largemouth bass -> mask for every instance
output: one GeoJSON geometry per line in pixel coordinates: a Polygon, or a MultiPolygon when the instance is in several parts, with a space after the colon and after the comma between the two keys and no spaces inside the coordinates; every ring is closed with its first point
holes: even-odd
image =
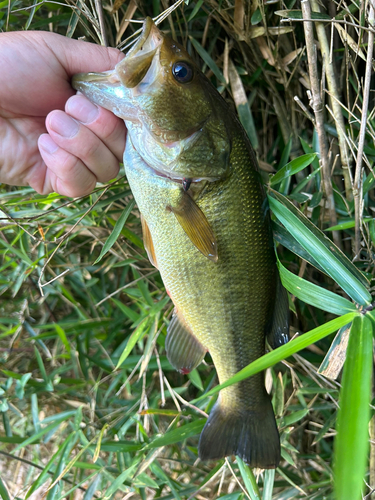
{"type": "MultiPolygon", "coordinates": [[[[149,17],[144,24],[142,36],[113,71],[75,75],[72,85],[94,102],[108,109],[125,120],[128,131],[124,162],[127,177],[141,214],[145,246],[151,261],[159,270],[175,310],[167,331],[166,346],[168,359],[177,370],[187,373],[199,365],[208,350],[215,365],[220,384],[265,353],[265,336],[273,348],[288,341],[288,298],[280,282],[276,265],[267,203],[258,172],[256,159],[247,137],[233,111],[194,63],[184,48],[158,30],[149,17]]],[[[264,386],[264,374],[257,374],[251,378],[222,390],[202,432],[199,443],[199,455],[202,460],[217,459],[234,454],[253,467],[274,468],[280,461],[280,441],[271,402],[264,386]]]]}

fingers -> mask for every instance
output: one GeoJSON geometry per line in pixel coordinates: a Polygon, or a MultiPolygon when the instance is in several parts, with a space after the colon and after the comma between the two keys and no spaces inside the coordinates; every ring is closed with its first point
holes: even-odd
{"type": "Polygon", "coordinates": [[[118,175],[119,166],[125,146],[125,137],[126,133],[124,123],[108,111],[91,103],[82,94],[70,98],[66,104],[66,112],[57,110],[52,112],[47,116],[46,127],[49,134],[43,134],[39,139],[39,146],[40,152],[47,168],[44,181],[43,192],[55,191],[65,195],[74,197],[86,195],[93,190],[97,181],[107,182],[118,175]]]}
{"type": "Polygon", "coordinates": [[[108,149],[110,149],[121,163],[125,146],[126,130],[123,120],[116,117],[113,113],[90,102],[87,98],[80,94],[70,97],[66,104],[65,111],[71,116],[89,128],[95,135],[101,139],[108,149]]]}

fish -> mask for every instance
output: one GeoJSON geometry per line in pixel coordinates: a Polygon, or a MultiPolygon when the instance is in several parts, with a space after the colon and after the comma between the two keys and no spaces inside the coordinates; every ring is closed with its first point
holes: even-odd
{"type": "MultiPolygon", "coordinates": [[[[218,92],[182,46],[159,30],[151,19],[146,18],[141,35],[122,61],[111,71],[73,75],[72,85],[92,101],[125,120],[127,135],[123,161],[127,178],[141,215],[144,242],[150,262],[159,270],[168,294],[174,305],[174,312],[168,327],[165,345],[168,359],[174,368],[185,374],[195,369],[209,351],[221,384],[265,353],[265,338],[273,349],[287,342],[289,328],[287,291],[282,286],[277,268],[269,210],[255,155],[248,138],[233,109],[218,92]]],[[[200,435],[198,451],[201,460],[215,460],[235,454],[250,466],[265,469],[278,467],[280,459],[280,439],[270,398],[265,388],[263,372],[221,390],[200,435]]]]}

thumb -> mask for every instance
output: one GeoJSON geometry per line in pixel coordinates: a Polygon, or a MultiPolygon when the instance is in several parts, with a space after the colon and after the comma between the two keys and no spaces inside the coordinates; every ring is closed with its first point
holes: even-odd
{"type": "Polygon", "coordinates": [[[74,74],[82,72],[100,72],[113,69],[118,62],[124,58],[124,54],[117,49],[105,47],[92,43],[76,40],[59,35],[50,33],[55,38],[53,41],[53,50],[55,54],[59,59],[70,79],[74,74]]]}

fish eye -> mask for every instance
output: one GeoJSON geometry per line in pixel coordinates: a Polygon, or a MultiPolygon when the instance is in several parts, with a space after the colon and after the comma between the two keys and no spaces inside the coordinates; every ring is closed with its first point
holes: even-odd
{"type": "Polygon", "coordinates": [[[187,83],[191,81],[193,77],[193,70],[191,66],[187,63],[182,61],[174,63],[174,64],[172,68],[172,73],[176,81],[180,83],[187,83]]]}

